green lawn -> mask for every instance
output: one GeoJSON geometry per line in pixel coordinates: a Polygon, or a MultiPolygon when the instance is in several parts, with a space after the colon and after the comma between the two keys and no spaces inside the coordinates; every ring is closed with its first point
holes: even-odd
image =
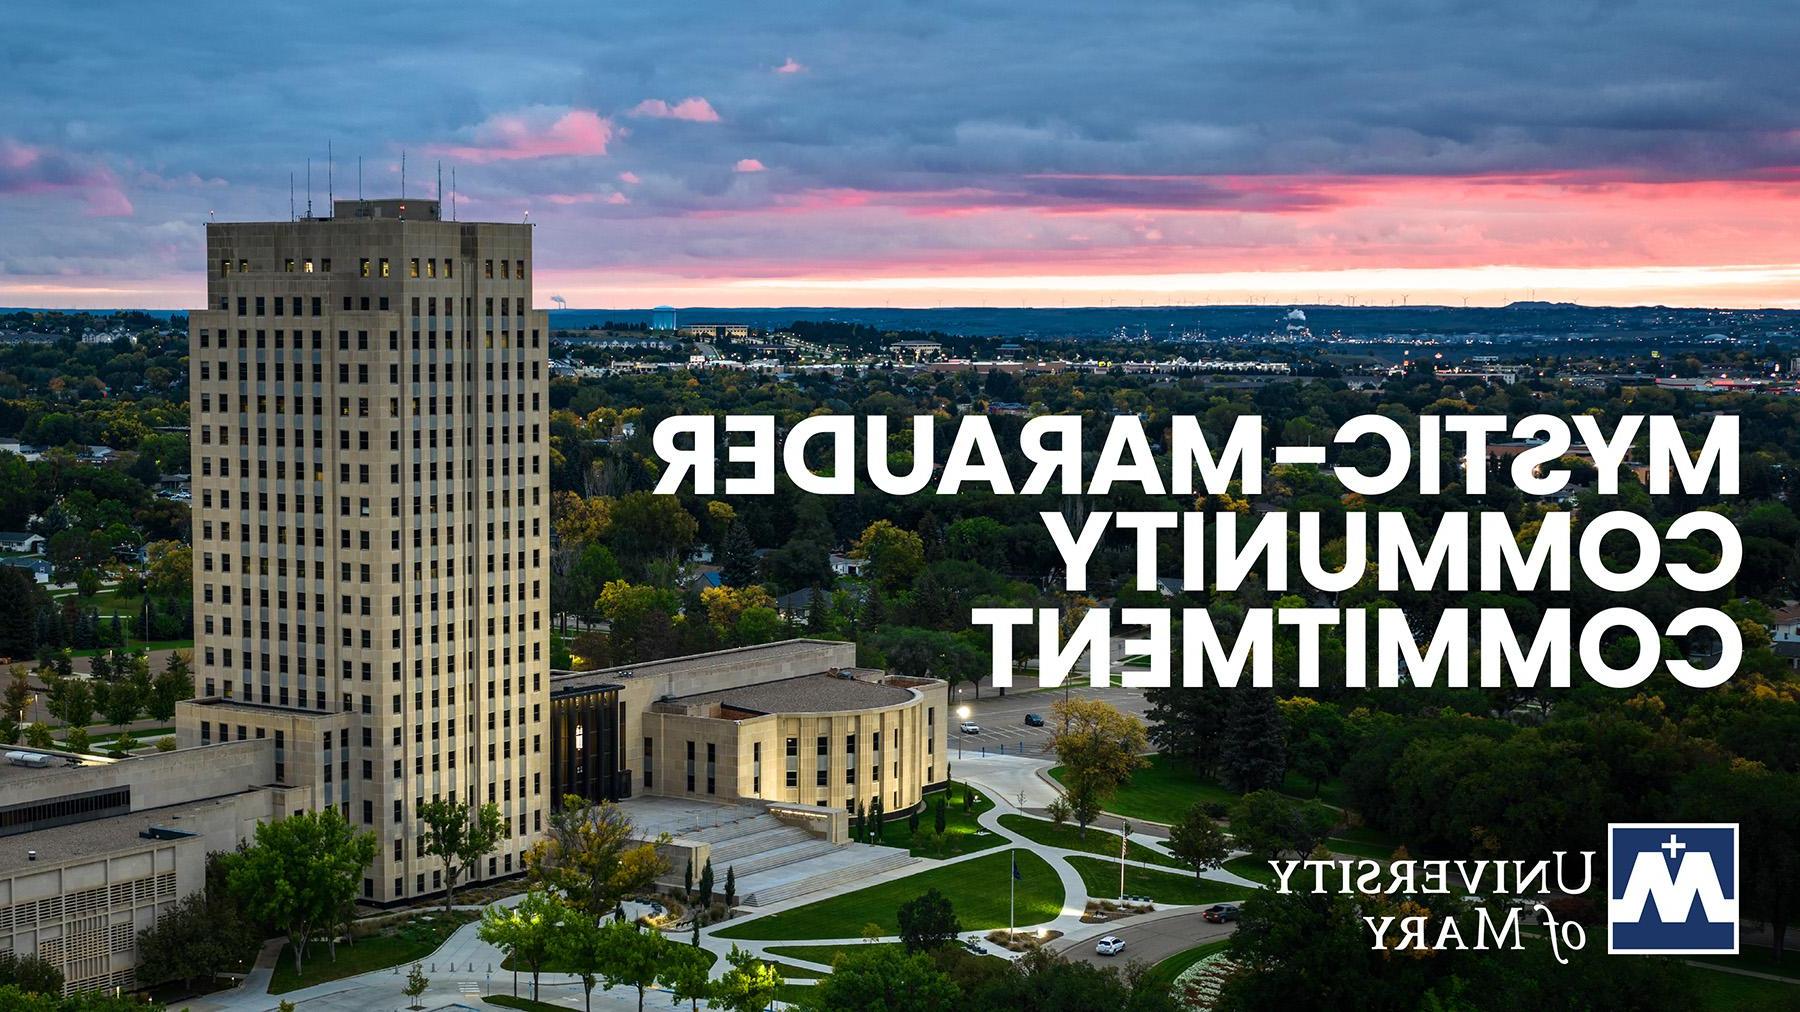
{"type": "MultiPolygon", "coordinates": [[[[191,651],[194,647],[193,639],[175,640],[142,641],[130,635],[129,624],[127,625],[128,644],[123,647],[83,648],[69,651],[72,657],[91,657],[104,651],[119,650],[134,651],[141,647],[150,651],[157,651],[174,649],[191,651]]],[[[161,670],[159,666],[153,665],[152,675],[161,670]]]]}
{"type": "Polygon", "coordinates": [[[269,994],[279,994],[320,983],[385,968],[409,964],[429,956],[460,926],[478,918],[472,911],[453,911],[448,917],[439,911],[419,916],[386,929],[380,933],[348,943],[339,942],[336,961],[330,960],[328,947],[322,940],[309,943],[303,973],[297,976],[293,971],[292,944],[284,947],[275,968],[269,988],[269,994]]]}
{"type": "Polygon", "coordinates": [[[1778,964],[1771,948],[1747,944],[1742,946],[1737,956],[1696,956],[1691,958],[1701,962],[1712,963],[1737,969],[1773,974],[1800,979],[1800,949],[1788,946],[1778,964]]]}
{"type": "Polygon", "coordinates": [[[528,1012],[568,1012],[567,1007],[536,1001],[523,997],[516,997],[509,995],[494,995],[484,999],[485,1004],[506,1008],[524,1010],[528,1012]]]}
{"type": "MultiPolygon", "coordinates": [[[[1203,780],[1180,766],[1178,762],[1159,754],[1148,756],[1149,765],[1134,772],[1129,784],[1121,788],[1105,806],[1107,812],[1130,818],[1167,824],[1179,820],[1195,803],[1214,802],[1230,805],[1239,797],[1219,785],[1203,780]]],[[[1065,769],[1059,766],[1051,770],[1051,776],[1061,782],[1065,769]]]]}
{"type": "MultiPolygon", "coordinates": [[[[1109,827],[1090,826],[1084,839],[1078,828],[1071,824],[1059,826],[1051,822],[1023,815],[1009,814],[999,817],[1001,825],[1042,845],[1090,853],[1108,857],[1117,857],[1120,837],[1109,827]]],[[[1185,867],[1179,860],[1156,852],[1136,842],[1130,842],[1126,854],[1130,859],[1181,869],[1185,867]]]]}
{"type": "Polygon", "coordinates": [[[828,973],[779,961],[773,961],[768,964],[773,966],[780,975],[785,978],[816,980],[828,975],[828,973]]]}
{"type": "Polygon", "coordinates": [[[1172,986],[1176,978],[1184,971],[1204,958],[1227,948],[1230,943],[1230,938],[1224,938],[1202,944],[1171,956],[1155,964],[1147,973],[1146,980],[1154,984],[1172,986]]]}
{"type": "Polygon", "coordinates": [[[1325,846],[1333,853],[1363,858],[1371,858],[1384,861],[1392,858],[1395,846],[1378,844],[1338,837],[1333,837],[1325,840],[1325,846]]]}
{"type": "MultiPolygon", "coordinates": [[[[1193,875],[1158,871],[1126,866],[1126,891],[1135,896],[1149,896],[1154,903],[1187,905],[1241,900],[1256,894],[1257,890],[1233,884],[1195,879],[1193,875]]],[[[1117,863],[1098,858],[1075,857],[1070,859],[1071,864],[1080,875],[1090,896],[1096,898],[1117,898],[1119,894],[1120,868],[1117,863]]]]}
{"type": "MultiPolygon", "coordinates": [[[[1178,820],[1196,803],[1234,804],[1240,797],[1218,783],[1198,776],[1185,768],[1177,761],[1160,754],[1148,755],[1149,765],[1133,773],[1130,783],[1121,789],[1105,806],[1106,812],[1127,817],[1166,824],[1178,820]]],[[[1343,785],[1337,781],[1326,781],[1315,796],[1312,784],[1290,774],[1281,786],[1282,793],[1307,800],[1315,797],[1328,804],[1339,807],[1344,806],[1343,785]]],[[[1063,767],[1052,768],[1050,775],[1060,783],[1063,779],[1063,767]]]]}
{"type": "Polygon", "coordinates": [[[917,858],[949,858],[977,852],[1004,844],[1004,837],[981,828],[977,821],[980,815],[993,807],[993,801],[978,791],[973,791],[969,812],[965,813],[962,808],[964,793],[970,790],[965,784],[953,782],[946,789],[948,793],[944,847],[936,850],[927,842],[933,829],[935,808],[939,794],[927,795],[925,808],[919,815],[919,830],[915,838],[905,818],[887,822],[882,827],[880,844],[909,850],[917,858]]]}
{"type": "Polygon", "coordinates": [[[1274,885],[1277,877],[1265,859],[1253,856],[1246,855],[1227,860],[1223,866],[1224,870],[1230,871],[1243,877],[1267,885],[1274,885]]]}
{"type": "Polygon", "coordinates": [[[860,936],[866,924],[876,924],[884,935],[898,934],[897,907],[934,887],[951,899],[963,929],[968,932],[1006,926],[1008,915],[1008,880],[1011,856],[1016,854],[1021,877],[1016,886],[1016,924],[1023,927],[1052,919],[1060,912],[1064,898],[1059,878],[1044,859],[1025,849],[1009,849],[921,872],[775,914],[754,918],[716,932],[717,937],[766,940],[798,940],[860,936]]]}
{"type": "MultiPolygon", "coordinates": [[[[784,984],[776,991],[776,999],[792,1005],[797,1005],[806,999],[810,995],[813,984],[784,984]]],[[[559,1009],[558,1012],[567,1012],[559,1009]]]]}
{"type": "Polygon", "coordinates": [[[1800,985],[1721,972],[1696,971],[1697,976],[1695,981],[1699,994],[1696,1007],[1703,1012],[1739,1012],[1746,1009],[1767,1009],[1792,1008],[1800,1004],[1800,985]]]}

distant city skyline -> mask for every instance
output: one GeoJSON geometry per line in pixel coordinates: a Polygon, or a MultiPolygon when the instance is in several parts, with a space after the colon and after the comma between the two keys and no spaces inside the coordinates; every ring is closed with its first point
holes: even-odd
{"type": "Polygon", "coordinates": [[[1490,305],[1525,299],[1621,304],[1800,307],[1800,86],[1786,42],[1800,32],[1800,9],[1734,0],[1696,15],[1688,4],[1528,1],[1485,9],[1375,0],[1364,3],[1135,4],[1127,12],[1060,2],[969,8],[700,5],[674,21],[663,8],[603,9],[554,2],[517,10],[323,4],[260,11],[252,24],[235,5],[196,3],[180,18],[129,6],[79,22],[55,6],[9,11],[0,51],[14,72],[0,134],[0,305],[183,308],[203,297],[204,222],[284,218],[293,175],[297,208],[324,211],[328,192],[372,197],[397,195],[404,151],[407,194],[427,198],[454,175],[461,218],[538,223],[536,298],[576,308],[1153,304],[1346,301],[1490,305]]]}

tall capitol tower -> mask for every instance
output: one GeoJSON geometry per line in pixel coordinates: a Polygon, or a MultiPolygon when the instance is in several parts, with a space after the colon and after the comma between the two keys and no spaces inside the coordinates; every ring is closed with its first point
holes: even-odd
{"type": "Polygon", "coordinates": [[[549,696],[545,315],[531,308],[531,226],[443,221],[436,200],[338,200],[330,217],[207,226],[208,305],[189,316],[197,699],[180,708],[177,736],[182,747],[250,737],[273,737],[281,812],[337,807],[353,825],[375,831],[381,847],[362,889],[365,899],[385,904],[441,889],[438,863],[422,855],[419,805],[442,796],[499,805],[512,833],[475,879],[518,871],[521,851],[541,832],[550,800],[545,719],[549,696]]]}

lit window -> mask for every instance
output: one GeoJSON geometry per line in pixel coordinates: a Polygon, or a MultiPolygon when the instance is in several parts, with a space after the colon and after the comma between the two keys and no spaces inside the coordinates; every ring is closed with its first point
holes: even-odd
{"type": "Polygon", "coordinates": [[[379,265],[379,276],[383,278],[387,278],[391,276],[390,263],[388,258],[380,258],[379,265]]]}
{"type": "Polygon", "coordinates": [[[366,278],[371,276],[371,260],[368,258],[360,258],[360,276],[366,278]]]}
{"type": "Polygon", "coordinates": [[[409,269],[409,277],[415,279],[420,278],[420,259],[416,257],[410,258],[409,269]]]}

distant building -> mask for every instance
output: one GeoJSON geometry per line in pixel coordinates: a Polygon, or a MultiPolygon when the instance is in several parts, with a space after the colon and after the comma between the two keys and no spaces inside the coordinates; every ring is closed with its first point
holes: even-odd
{"type": "Polygon", "coordinates": [[[829,556],[829,564],[835,575],[842,576],[861,577],[867,565],[867,560],[862,558],[845,556],[834,553],[829,556]]]}
{"type": "Polygon", "coordinates": [[[677,312],[672,306],[656,306],[652,311],[653,315],[651,329],[655,331],[675,331],[678,327],[678,319],[677,312]]]}
{"type": "Polygon", "coordinates": [[[935,359],[942,355],[943,349],[939,342],[917,339],[907,339],[889,346],[889,350],[899,359],[917,362],[935,359]]]}
{"type": "Polygon", "coordinates": [[[0,532],[0,551],[16,553],[29,553],[42,554],[45,549],[45,539],[37,534],[22,532],[0,532]]]}
{"type": "Polygon", "coordinates": [[[22,556],[12,558],[0,559],[0,564],[26,570],[32,575],[34,582],[40,585],[49,585],[53,571],[53,566],[47,559],[33,556],[22,556]]]}
{"type": "Polygon", "coordinates": [[[1773,613],[1770,631],[1773,641],[1800,643],[1800,603],[1789,602],[1782,608],[1773,613]]]}
{"type": "Polygon", "coordinates": [[[739,339],[748,338],[751,327],[747,324],[709,323],[683,325],[678,330],[682,336],[721,339],[726,338],[739,339]]]}

